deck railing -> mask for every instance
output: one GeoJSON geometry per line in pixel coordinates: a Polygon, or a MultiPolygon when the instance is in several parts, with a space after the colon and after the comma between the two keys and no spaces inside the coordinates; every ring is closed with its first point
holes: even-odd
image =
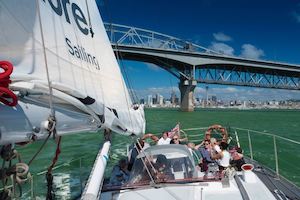
{"type": "MultiPolygon", "coordinates": [[[[248,157],[252,160],[256,160],[257,161],[264,166],[272,170],[276,173],[277,178],[283,177],[300,186],[300,174],[299,169],[300,153],[300,142],[295,140],[274,134],[264,131],[259,131],[235,127],[229,127],[228,130],[230,137],[237,145],[239,144],[244,151],[244,155],[248,157]]],[[[188,136],[189,141],[196,143],[199,143],[203,140],[205,131],[208,128],[195,128],[191,129],[182,129],[188,136]]]]}
{"type": "MultiPolygon", "coordinates": [[[[228,130],[230,134],[230,139],[232,139],[233,143],[239,144],[244,151],[244,155],[250,158],[250,159],[258,161],[262,165],[267,167],[275,172],[278,179],[283,177],[300,186],[300,177],[299,166],[300,156],[299,152],[300,146],[300,142],[274,134],[270,133],[235,127],[230,127],[228,130]]],[[[73,177],[69,178],[75,178],[78,183],[71,186],[78,190],[78,196],[83,189],[85,180],[88,176],[89,170],[93,167],[87,168],[84,163],[89,156],[83,156],[58,165],[53,169],[54,175],[63,172],[68,172],[73,173],[73,177]],[[65,168],[70,168],[71,165],[72,169],[69,171],[65,168]]],[[[46,184],[43,176],[45,176],[46,170],[35,174],[28,180],[29,184],[24,188],[26,192],[23,193],[27,199],[37,199],[39,195],[37,194],[42,192],[36,192],[37,184],[46,184]]],[[[201,142],[208,127],[204,127],[200,128],[182,129],[182,137],[188,137],[189,142],[192,142],[197,144],[201,142]]],[[[113,147],[117,148],[116,146],[121,148],[127,146],[124,142],[113,147]]],[[[111,159],[118,160],[117,156],[115,152],[111,157],[117,157],[111,159]]],[[[122,156],[126,154],[126,150],[125,148],[122,156]]],[[[77,194],[72,193],[73,197],[77,194]]],[[[8,187],[14,187],[12,185],[8,187]]],[[[157,134],[158,136],[162,133],[157,134]]]]}

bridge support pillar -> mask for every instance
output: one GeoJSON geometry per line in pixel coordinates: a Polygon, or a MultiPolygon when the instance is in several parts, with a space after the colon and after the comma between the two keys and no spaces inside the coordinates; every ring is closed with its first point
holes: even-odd
{"type": "Polygon", "coordinates": [[[181,80],[179,84],[179,88],[181,95],[181,111],[186,112],[190,112],[194,111],[194,95],[194,90],[197,84],[197,81],[193,80],[181,80]]]}

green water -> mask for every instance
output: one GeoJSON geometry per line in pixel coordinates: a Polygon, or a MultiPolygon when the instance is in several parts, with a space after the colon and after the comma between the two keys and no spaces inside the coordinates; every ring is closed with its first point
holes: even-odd
{"type": "MultiPolygon", "coordinates": [[[[227,127],[238,127],[261,131],[265,131],[295,140],[300,142],[300,121],[300,111],[288,110],[234,110],[212,109],[202,109],[189,113],[180,112],[176,109],[146,109],[147,128],[146,132],[158,133],[173,128],[177,122],[180,122],[182,129],[201,127],[207,127],[213,124],[220,124],[227,127]]],[[[55,176],[54,180],[58,196],[68,199],[73,198],[80,194],[81,187],[88,176],[95,157],[102,142],[102,138],[100,134],[82,134],[63,137],[62,142],[61,154],[58,163],[59,168],[55,170],[55,176]],[[75,160],[69,164],[68,164],[71,160],[75,160]]],[[[300,160],[300,145],[292,144],[285,142],[277,141],[279,160],[280,175],[281,174],[300,186],[300,174],[299,170],[300,160]]],[[[44,175],[36,175],[41,171],[46,170],[51,162],[55,149],[54,141],[50,141],[32,164],[31,168],[31,172],[34,176],[33,186],[35,187],[34,194],[43,198],[46,191],[44,175]]],[[[253,134],[251,136],[253,146],[254,158],[270,168],[275,169],[273,142],[273,137],[263,136],[253,134]]],[[[111,162],[108,167],[107,173],[118,159],[126,154],[126,144],[132,143],[131,139],[123,136],[114,135],[111,156],[111,162]]],[[[22,155],[23,160],[28,162],[41,144],[42,143],[38,142],[25,148],[20,148],[19,151],[22,155]]],[[[246,155],[249,155],[248,141],[247,132],[239,133],[240,141],[246,155]]],[[[202,139],[201,133],[199,130],[199,139],[202,139]]],[[[24,190],[29,188],[28,184],[24,190]]],[[[26,194],[29,198],[30,193],[26,194]]]]}

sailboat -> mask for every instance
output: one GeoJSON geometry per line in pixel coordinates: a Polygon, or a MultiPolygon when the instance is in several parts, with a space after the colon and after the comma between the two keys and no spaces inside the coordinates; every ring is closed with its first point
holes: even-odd
{"type": "MultiPolygon", "coordinates": [[[[141,137],[145,131],[145,119],[143,107],[134,105],[131,100],[106,33],[95,0],[74,0],[70,1],[50,0],[23,1],[17,0],[1,0],[0,5],[0,22],[1,26],[0,37],[0,107],[0,136],[1,154],[3,161],[1,179],[6,182],[9,177],[19,184],[25,181],[27,174],[30,169],[30,163],[16,162],[15,166],[10,165],[17,157],[13,144],[25,145],[38,140],[47,141],[53,137],[57,142],[56,153],[47,175],[48,189],[47,199],[52,199],[51,182],[51,171],[57,160],[59,153],[60,137],[69,134],[88,132],[105,131],[105,141],[97,156],[93,168],[82,195],[82,199],[183,199],[199,199],[203,200],[216,199],[290,199],[283,194],[274,195],[262,179],[253,172],[255,165],[245,165],[242,172],[234,173],[229,170],[222,174],[213,168],[207,174],[199,171],[189,150],[186,146],[174,144],[170,145],[152,146],[140,152],[135,162],[129,182],[120,187],[106,187],[102,190],[104,170],[108,159],[111,132],[129,136],[141,137]],[[171,179],[167,180],[157,176],[158,169],[153,166],[161,162],[170,162],[166,166],[171,179]]],[[[2,197],[8,198],[11,193],[10,188],[5,189],[2,197]]]]}
{"type": "MultiPolygon", "coordinates": [[[[109,130],[119,134],[140,136],[145,130],[145,120],[143,108],[133,104],[111,47],[95,1],[91,0],[62,1],[58,0],[35,0],[31,1],[9,0],[1,0],[0,5],[0,57],[0,143],[3,154],[13,155],[14,149],[13,144],[24,144],[40,140],[47,140],[54,137],[59,145],[59,138],[64,135],[78,133],[95,132],[103,130],[109,130]]],[[[6,168],[13,167],[9,163],[16,156],[11,156],[5,159],[6,165],[1,168],[1,172],[6,168]]],[[[28,167],[25,163],[16,163],[17,170],[27,171],[28,167]]],[[[7,173],[7,176],[1,177],[5,180],[12,174],[7,173]]],[[[19,178],[18,173],[11,173],[19,178]]]]}

